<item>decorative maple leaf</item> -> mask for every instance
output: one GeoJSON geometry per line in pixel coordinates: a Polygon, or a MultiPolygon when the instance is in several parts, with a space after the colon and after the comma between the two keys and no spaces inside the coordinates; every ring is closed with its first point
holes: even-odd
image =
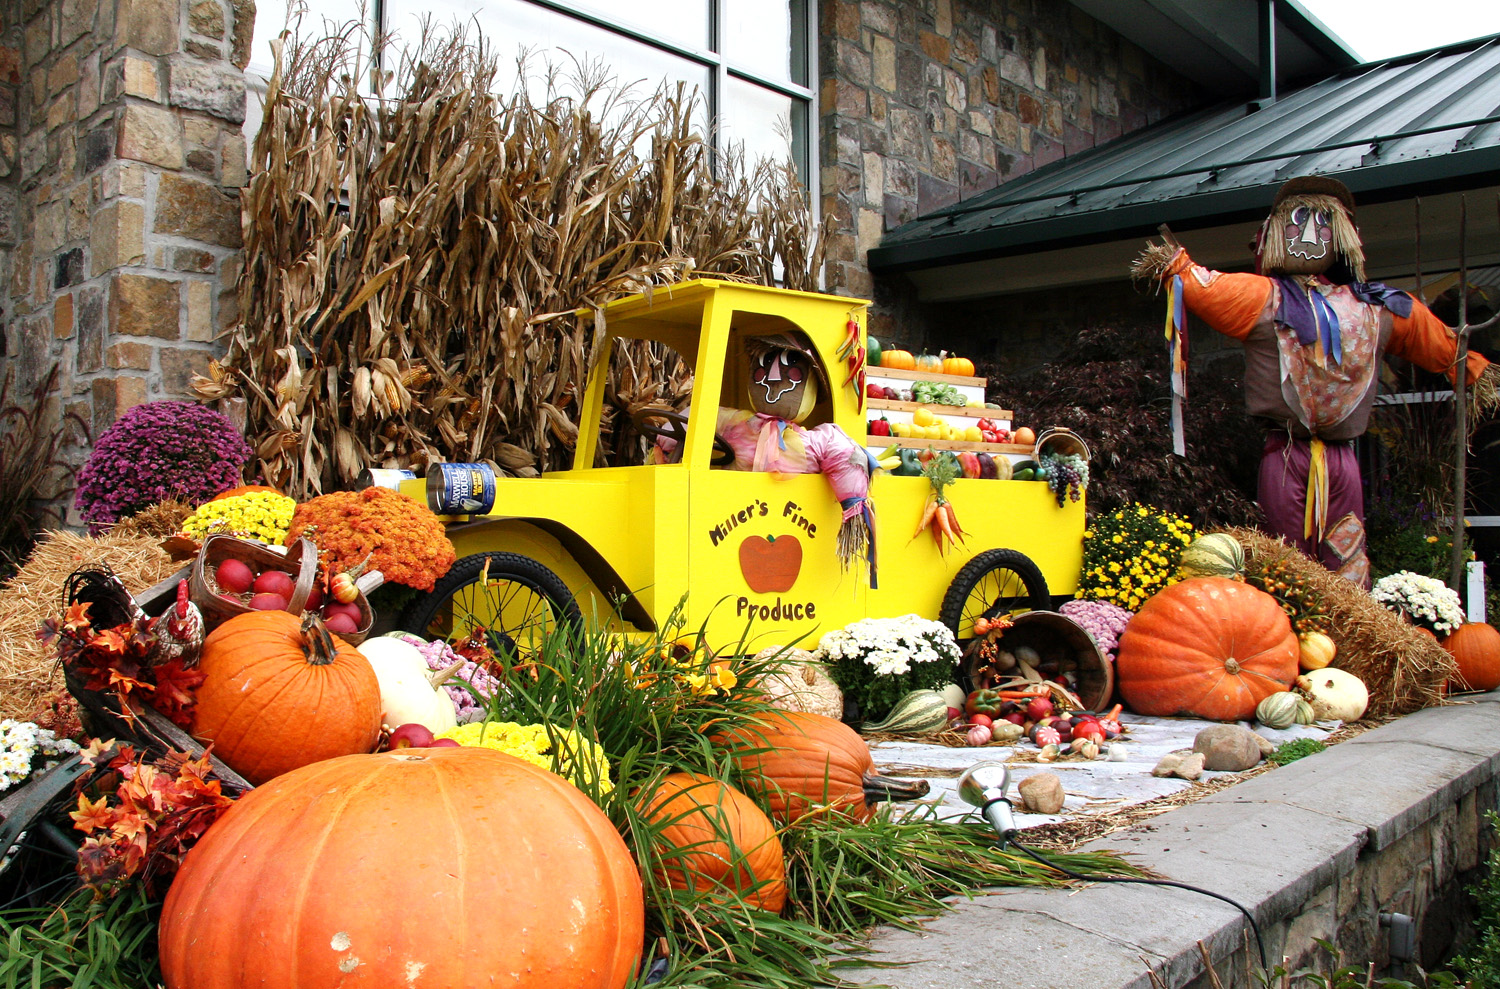
{"type": "Polygon", "coordinates": [[[188,669],[184,667],[182,657],[178,657],[154,669],[155,687],[152,704],[155,709],[181,727],[188,728],[191,724],[193,706],[195,702],[194,690],[207,678],[198,668],[188,669]]]}
{"type": "Polygon", "coordinates": [[[95,830],[108,829],[113,823],[114,813],[108,806],[107,797],[101,796],[95,801],[89,801],[86,794],[80,794],[78,810],[70,812],[69,816],[74,822],[74,828],[87,834],[95,830]]]}

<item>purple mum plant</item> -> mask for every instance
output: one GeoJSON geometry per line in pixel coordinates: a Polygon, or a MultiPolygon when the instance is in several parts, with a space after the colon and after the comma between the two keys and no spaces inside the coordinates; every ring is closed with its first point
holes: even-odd
{"type": "Polygon", "coordinates": [[[1113,661],[1118,651],[1118,638],[1134,613],[1109,602],[1086,600],[1069,600],[1058,609],[1060,613],[1072,619],[1088,632],[1108,660],[1113,661]]]}
{"type": "Polygon", "coordinates": [[[177,499],[197,505],[242,482],[242,470],[253,454],[240,431],[227,416],[201,404],[161,400],[132,407],[104,432],[78,476],[75,505],[92,533],[164,500],[177,499]]]}

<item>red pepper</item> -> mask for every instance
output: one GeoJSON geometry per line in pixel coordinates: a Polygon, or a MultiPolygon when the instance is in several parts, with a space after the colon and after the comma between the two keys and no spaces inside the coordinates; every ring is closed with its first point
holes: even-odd
{"type": "Polygon", "coordinates": [[[878,384],[871,383],[866,386],[865,391],[866,396],[870,398],[883,399],[886,397],[885,393],[886,389],[878,384]]]}
{"type": "Polygon", "coordinates": [[[1001,716],[1001,709],[1004,705],[1006,699],[1000,696],[1000,691],[992,689],[984,688],[972,692],[967,696],[965,704],[965,713],[970,716],[978,714],[983,714],[993,718],[1001,716]]]}
{"type": "Polygon", "coordinates": [[[868,421],[868,434],[874,436],[890,436],[890,425],[887,419],[883,418],[868,421]]]}

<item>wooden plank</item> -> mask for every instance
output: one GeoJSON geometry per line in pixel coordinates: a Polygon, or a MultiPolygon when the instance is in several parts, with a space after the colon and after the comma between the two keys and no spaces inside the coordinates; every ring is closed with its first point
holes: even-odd
{"type": "Polygon", "coordinates": [[[950,375],[940,373],[879,367],[866,367],[866,379],[879,378],[912,381],[923,381],[949,383],[955,385],[987,387],[987,378],[950,375]]]}
{"type": "Polygon", "coordinates": [[[962,406],[950,406],[938,404],[925,404],[895,400],[866,398],[866,406],[871,409],[914,412],[920,408],[925,408],[937,415],[951,415],[980,418],[1012,419],[1014,412],[1009,410],[962,406]]]}
{"type": "Polygon", "coordinates": [[[1030,445],[1007,443],[992,443],[949,440],[935,440],[868,435],[866,446],[882,449],[894,445],[899,447],[919,450],[926,449],[1030,455],[1034,454],[1034,447],[1030,445]]]}

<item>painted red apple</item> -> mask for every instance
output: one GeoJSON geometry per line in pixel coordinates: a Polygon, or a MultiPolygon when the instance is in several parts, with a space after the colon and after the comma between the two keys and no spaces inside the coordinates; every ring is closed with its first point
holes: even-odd
{"type": "Polygon", "coordinates": [[[331,615],[323,621],[325,626],[330,632],[344,634],[352,634],[358,632],[358,622],[343,612],[331,615]]]}
{"type": "Polygon", "coordinates": [[[424,725],[417,723],[407,723],[396,727],[391,732],[388,739],[387,747],[390,751],[405,748],[423,748],[432,746],[435,740],[434,734],[424,725]]]}
{"type": "Polygon", "coordinates": [[[267,593],[279,595],[285,599],[290,600],[295,590],[295,582],[289,573],[277,570],[266,570],[256,577],[252,588],[258,593],[267,593]]]}
{"type": "Polygon", "coordinates": [[[802,547],[796,537],[789,535],[768,537],[749,536],[740,544],[739,559],[742,575],[751,591],[758,593],[779,593],[789,591],[797,580],[802,560],[802,547]]]}
{"type": "Polygon", "coordinates": [[[325,621],[339,615],[347,617],[357,625],[363,616],[357,604],[346,604],[330,602],[323,609],[323,616],[325,621]]]}
{"type": "Polygon", "coordinates": [[[288,604],[287,599],[278,594],[267,592],[262,592],[254,595],[249,602],[249,607],[255,610],[274,611],[285,610],[288,604]]]}
{"type": "Polygon", "coordinates": [[[250,590],[254,581],[254,574],[251,568],[241,560],[234,558],[227,558],[216,569],[215,577],[219,587],[223,591],[233,593],[242,593],[250,590]]]}

